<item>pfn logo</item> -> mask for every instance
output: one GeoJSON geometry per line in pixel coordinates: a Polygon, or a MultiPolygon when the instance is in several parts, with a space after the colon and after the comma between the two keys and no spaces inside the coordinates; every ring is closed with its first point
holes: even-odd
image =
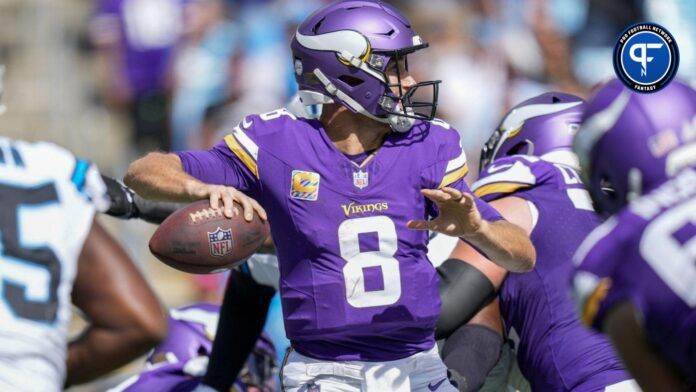
{"type": "Polygon", "coordinates": [[[658,91],[669,83],[675,75],[678,68],[679,54],[677,46],[673,36],[661,26],[653,23],[639,23],[626,29],[618,40],[614,52],[614,67],[617,76],[626,86],[637,92],[648,93],[658,91]]]}
{"type": "Polygon", "coordinates": [[[635,61],[640,63],[642,68],[641,73],[642,76],[647,76],[647,64],[653,61],[655,57],[647,57],[647,49],[658,49],[663,47],[663,43],[639,43],[631,45],[629,52],[631,60],[635,61]],[[635,54],[639,50],[640,55],[635,54]]]}

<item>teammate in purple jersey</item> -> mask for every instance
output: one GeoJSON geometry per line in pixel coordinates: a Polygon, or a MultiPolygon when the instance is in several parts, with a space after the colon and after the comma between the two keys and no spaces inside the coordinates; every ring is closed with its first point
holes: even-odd
{"type": "Polygon", "coordinates": [[[581,128],[574,143],[596,206],[604,212],[613,216],[589,235],[579,248],[574,258],[578,268],[574,281],[576,292],[581,302],[585,321],[608,334],[631,372],[646,391],[665,391],[694,390],[696,386],[696,226],[696,102],[696,91],[677,80],[659,92],[648,94],[632,93],[618,81],[612,81],[602,87],[590,102],[581,128]],[[604,187],[611,188],[611,192],[603,191],[604,187]]]}
{"type": "MultiPolygon", "coordinates": [[[[525,274],[509,273],[487,260],[466,243],[459,243],[451,256],[470,263],[485,273],[499,291],[500,311],[509,335],[518,335],[517,358],[520,369],[534,391],[588,391],[637,390],[637,386],[626,372],[609,342],[601,335],[584,327],[577,316],[571,294],[570,281],[573,271],[572,256],[583,238],[601,223],[593,209],[590,197],[580,180],[577,159],[571,151],[573,137],[578,128],[585,105],[580,97],[556,92],[543,94],[519,104],[508,113],[483,148],[481,156],[481,173],[472,187],[474,194],[489,202],[507,219],[528,230],[537,252],[537,261],[534,271],[525,274]]],[[[451,368],[466,374],[464,367],[476,360],[468,357],[471,344],[458,336],[456,331],[443,348],[445,363],[451,368]]]]}
{"type": "MultiPolygon", "coordinates": [[[[147,358],[145,371],[128,379],[108,392],[135,392],[168,391],[186,392],[192,391],[198,387],[206,370],[216,332],[220,307],[216,305],[200,303],[170,310],[168,338],[152,350],[147,358]]],[[[276,390],[277,365],[275,348],[269,336],[264,333],[260,336],[241,373],[230,390],[237,392],[272,392],[276,390]]]]}
{"type": "Polygon", "coordinates": [[[130,165],[125,182],[144,197],[185,200],[209,199],[214,208],[222,201],[226,214],[231,216],[233,199],[241,203],[247,220],[256,212],[269,220],[280,264],[280,287],[286,331],[293,348],[286,358],[283,379],[286,389],[295,390],[316,385],[326,390],[451,390],[444,367],[435,350],[433,332],[440,305],[436,273],[426,257],[427,229],[465,238],[506,269],[523,272],[534,266],[534,250],[523,230],[505,221],[491,207],[471,195],[462,178],[468,170],[457,132],[441,121],[433,121],[437,82],[416,83],[407,71],[405,55],[427,47],[397,10],[383,3],[367,1],[334,2],[310,16],[298,29],[292,44],[295,71],[305,104],[324,103],[320,120],[299,119],[283,109],[246,117],[224,141],[210,150],[165,154],[152,153],[130,165]],[[429,89],[433,97],[427,102],[414,102],[417,90],[429,89]]]}

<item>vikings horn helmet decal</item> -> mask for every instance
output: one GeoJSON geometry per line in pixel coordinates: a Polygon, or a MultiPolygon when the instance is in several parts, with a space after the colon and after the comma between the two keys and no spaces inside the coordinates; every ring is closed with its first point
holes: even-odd
{"type": "Polygon", "coordinates": [[[406,60],[406,55],[428,47],[412,29],[408,20],[390,5],[381,2],[349,0],[332,3],[311,15],[299,26],[291,44],[296,81],[299,87],[299,95],[304,105],[339,103],[356,112],[378,121],[389,124],[395,131],[404,132],[410,129],[416,119],[431,120],[435,116],[439,80],[418,83],[406,89],[401,85],[399,67],[397,67],[397,84],[390,84],[385,72],[391,61],[406,60]]]}
{"type": "Polygon", "coordinates": [[[551,161],[577,167],[577,160],[571,152],[572,140],[579,126],[585,105],[581,98],[573,95],[555,92],[549,92],[525,101],[516,106],[508,112],[482,149],[481,153],[480,170],[482,170],[494,160],[503,156],[519,154],[533,155],[551,161]]]}

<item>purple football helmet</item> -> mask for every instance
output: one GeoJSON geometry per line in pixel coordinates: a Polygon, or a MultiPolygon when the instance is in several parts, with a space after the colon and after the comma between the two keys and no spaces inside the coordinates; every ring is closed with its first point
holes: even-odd
{"type": "Polygon", "coordinates": [[[558,161],[574,166],[578,165],[571,153],[573,138],[579,126],[585,106],[584,101],[579,97],[573,95],[556,92],[549,92],[527,100],[514,107],[504,117],[500,124],[482,148],[479,170],[482,170],[494,160],[504,156],[523,154],[546,158],[551,161],[558,161]]]}
{"type": "Polygon", "coordinates": [[[182,307],[170,310],[169,319],[169,329],[167,339],[155,348],[146,359],[149,364],[156,364],[162,362],[185,362],[199,356],[209,356],[212,350],[212,344],[215,336],[220,306],[200,303],[182,307]]]}
{"type": "MultiPolygon", "coordinates": [[[[212,350],[220,309],[218,305],[200,303],[170,310],[169,321],[169,331],[167,339],[153,350],[147,358],[147,362],[151,369],[150,372],[156,372],[160,369],[168,370],[166,366],[159,366],[164,363],[177,363],[184,364],[193,359],[203,356],[209,356],[212,350]]],[[[269,336],[264,332],[258,339],[254,348],[250,354],[235,384],[239,390],[246,390],[248,386],[253,386],[265,392],[272,392],[276,390],[276,376],[278,367],[275,348],[269,336]]]]}
{"type": "Polygon", "coordinates": [[[332,103],[340,103],[355,112],[384,123],[389,123],[394,130],[404,132],[410,129],[416,119],[432,120],[435,116],[439,80],[417,83],[404,92],[397,65],[398,84],[391,84],[385,72],[390,61],[405,59],[407,55],[429,46],[412,29],[408,20],[390,5],[377,1],[348,0],[335,2],[313,13],[299,26],[291,43],[295,74],[302,103],[306,105],[332,103]],[[400,94],[393,94],[391,87],[396,87],[400,94]]]}
{"type": "Polygon", "coordinates": [[[684,83],[675,80],[658,92],[645,94],[634,92],[624,87],[620,81],[614,79],[602,87],[588,103],[581,127],[575,139],[573,147],[580,161],[585,179],[598,211],[611,214],[618,211],[636,197],[649,192],[663,183],[684,168],[696,166],[696,91],[684,83]],[[602,188],[610,188],[611,192],[603,192],[602,188]]]}

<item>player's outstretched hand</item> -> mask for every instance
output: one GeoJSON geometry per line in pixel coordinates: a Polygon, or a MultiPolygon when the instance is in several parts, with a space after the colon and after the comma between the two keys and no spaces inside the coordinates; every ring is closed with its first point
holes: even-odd
{"type": "Polygon", "coordinates": [[[407,223],[410,229],[435,231],[452,236],[463,237],[475,234],[480,232],[481,228],[485,223],[471,195],[449,187],[445,187],[441,189],[424,189],[420,191],[424,196],[436,203],[440,212],[437,218],[432,220],[412,220],[407,223]]]}
{"type": "Polygon", "coordinates": [[[256,212],[262,220],[267,220],[267,215],[265,211],[257,201],[232,187],[220,185],[206,184],[199,183],[191,185],[187,191],[192,200],[197,200],[209,198],[211,207],[216,209],[222,207],[224,215],[229,218],[233,218],[233,202],[235,201],[242,205],[245,220],[249,222],[252,221],[254,212],[256,212]],[[219,205],[221,200],[222,206],[219,205]]]}

